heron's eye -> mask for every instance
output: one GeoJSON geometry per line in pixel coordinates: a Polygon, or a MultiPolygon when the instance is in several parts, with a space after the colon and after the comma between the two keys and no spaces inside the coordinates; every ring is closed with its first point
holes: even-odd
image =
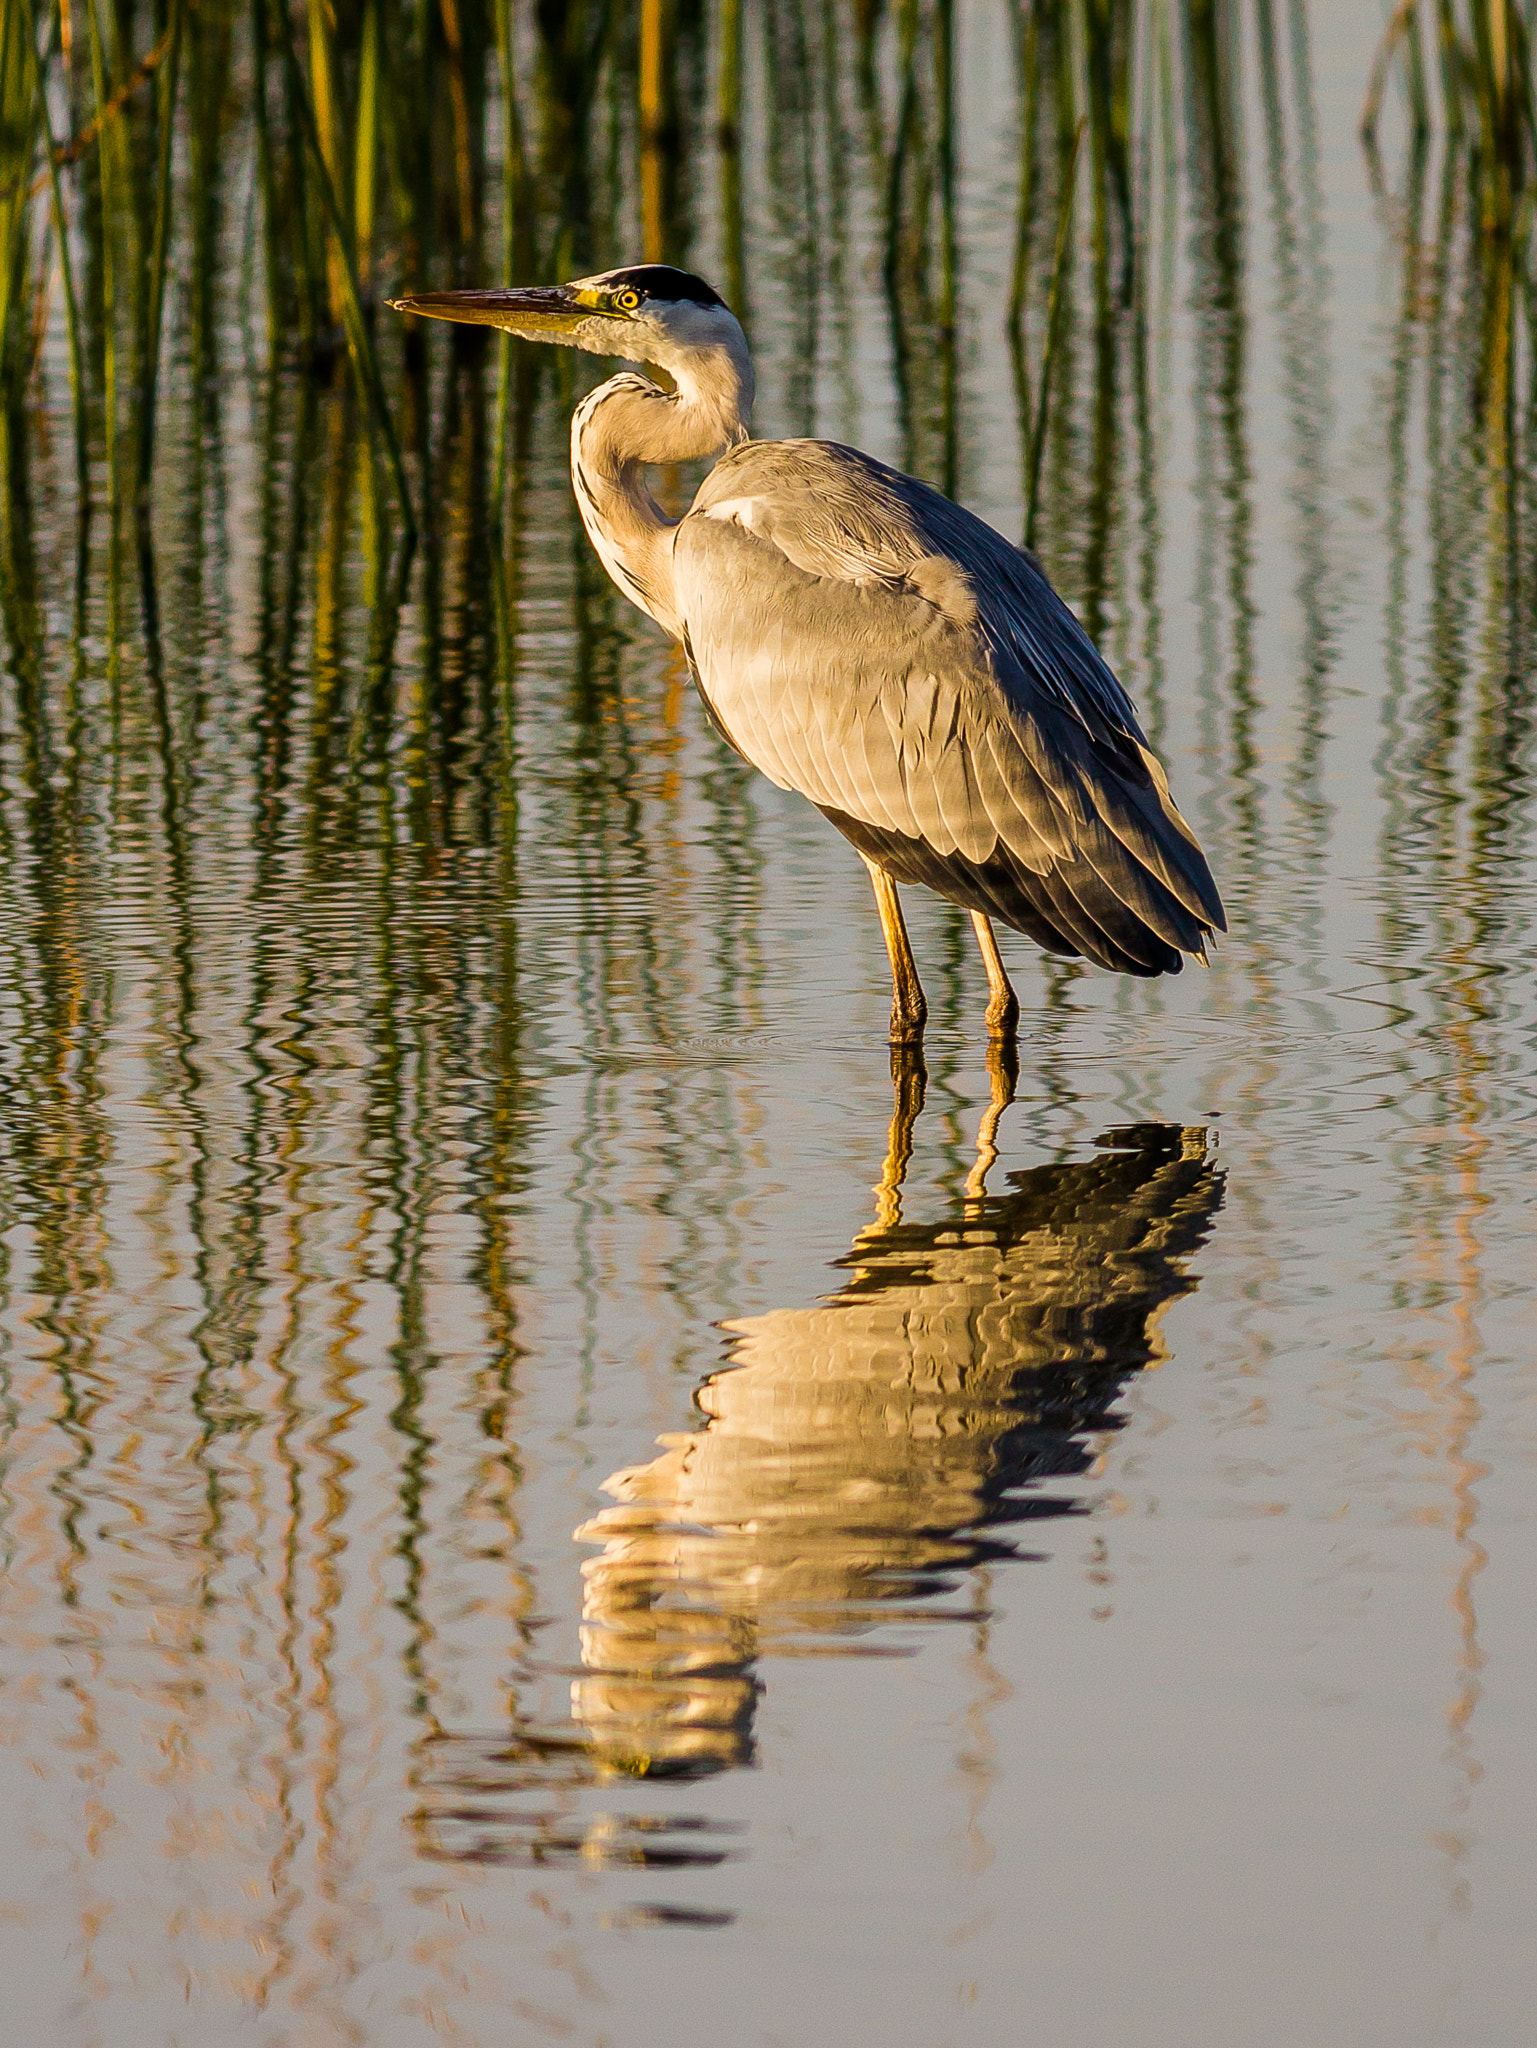
{"type": "Polygon", "coordinates": [[[640,294],[632,289],[626,289],[616,295],[614,303],[621,311],[632,311],[638,308],[640,304],[640,294]]]}

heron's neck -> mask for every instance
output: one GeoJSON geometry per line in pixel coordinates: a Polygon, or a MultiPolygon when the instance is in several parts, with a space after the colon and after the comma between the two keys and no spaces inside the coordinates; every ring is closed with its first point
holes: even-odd
{"type": "Polygon", "coordinates": [[[684,625],[675,607],[672,544],[676,523],[665,515],[645,485],[644,467],[677,463],[715,454],[746,439],[752,398],[752,371],[744,353],[721,347],[665,364],[678,387],[671,394],[637,371],[622,372],[593,391],[577,409],[572,422],[571,462],[574,486],[584,525],[610,576],[624,594],[679,638],[684,625]]]}

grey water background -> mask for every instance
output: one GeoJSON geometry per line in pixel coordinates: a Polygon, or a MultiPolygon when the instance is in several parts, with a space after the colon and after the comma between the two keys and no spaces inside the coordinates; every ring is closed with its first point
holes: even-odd
{"type": "MultiPolygon", "coordinates": [[[[1509,653],[1502,522],[1455,391],[1462,329],[1433,315],[1435,206],[1415,247],[1400,162],[1379,192],[1356,135],[1375,9],[1234,10],[1224,35],[1231,154],[1203,159],[1200,120],[1150,121],[1170,152],[1147,226],[1147,432],[1097,478],[1092,436],[1054,451],[1040,545],[1125,672],[1223,884],[1233,930],[1206,972],[1135,986],[1011,949],[1023,1005],[1021,1084],[978,1199],[985,985],[958,916],[915,897],[909,912],[933,1007],[923,1112],[893,1116],[884,956],[862,868],[809,808],[752,777],[711,735],[673,649],[605,592],[571,510],[563,449],[572,385],[548,374],[530,398],[509,542],[516,660],[495,672],[464,508],[479,445],[443,350],[433,400],[450,423],[393,644],[346,394],[252,375],[234,209],[217,381],[198,389],[177,342],[164,395],[152,624],[128,552],[115,614],[99,527],[77,588],[58,334],[32,504],[38,638],[0,684],[0,1812],[0,2004],[22,2044],[824,2043],[1513,2047],[1530,2039],[1534,1981],[1534,890],[1529,677],[1509,653]]],[[[919,460],[882,297],[873,183],[763,150],[744,199],[764,433],[819,430],[919,460]]],[[[956,489],[1007,532],[1022,522],[1021,430],[1006,339],[1018,107],[1008,22],[982,0],[958,12],[956,489]]],[[[1199,53],[1172,35],[1165,109],[1198,101],[1199,53]]],[[[725,261],[707,211],[693,260],[725,261]]]]}

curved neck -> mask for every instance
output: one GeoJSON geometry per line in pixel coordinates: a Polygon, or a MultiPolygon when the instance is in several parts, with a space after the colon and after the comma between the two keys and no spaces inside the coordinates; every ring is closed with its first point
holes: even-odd
{"type": "Polygon", "coordinates": [[[669,632],[681,638],[683,623],[675,610],[672,544],[676,523],[666,516],[647,488],[643,468],[703,458],[746,440],[753,393],[752,371],[745,355],[722,347],[663,363],[678,387],[670,394],[638,372],[625,371],[596,388],[578,407],[572,421],[571,458],[573,481],[583,523],[607,571],[621,591],[669,632]]]}

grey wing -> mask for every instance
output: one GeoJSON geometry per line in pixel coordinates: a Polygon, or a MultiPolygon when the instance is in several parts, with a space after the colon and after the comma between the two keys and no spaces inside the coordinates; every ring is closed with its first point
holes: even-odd
{"type": "Polygon", "coordinates": [[[696,676],[710,713],[731,743],[775,782],[806,795],[867,855],[896,876],[998,917],[1048,947],[1142,975],[1175,970],[1223,920],[1215,885],[1119,686],[1033,562],[959,507],[866,457],[828,443],[749,443],[715,469],[674,539],[677,599],[696,676]]]}

